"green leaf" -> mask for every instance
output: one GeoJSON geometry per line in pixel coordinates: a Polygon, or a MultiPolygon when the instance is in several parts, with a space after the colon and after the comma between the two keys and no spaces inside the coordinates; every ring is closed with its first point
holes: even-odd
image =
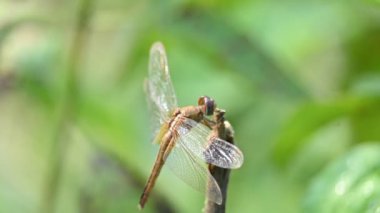
{"type": "Polygon", "coordinates": [[[274,148],[274,158],[277,163],[281,165],[286,164],[299,149],[303,146],[306,139],[308,137],[318,129],[330,122],[341,117],[349,115],[352,111],[365,102],[363,101],[352,99],[345,100],[338,100],[333,102],[320,104],[321,103],[308,103],[301,107],[288,121],[280,132],[277,138],[277,142],[274,148]]]}
{"type": "Polygon", "coordinates": [[[352,212],[373,212],[380,209],[380,145],[377,141],[376,143],[369,143],[358,146],[344,156],[331,163],[327,168],[318,175],[312,183],[306,194],[304,205],[305,212],[343,212],[347,213],[352,212]]]}

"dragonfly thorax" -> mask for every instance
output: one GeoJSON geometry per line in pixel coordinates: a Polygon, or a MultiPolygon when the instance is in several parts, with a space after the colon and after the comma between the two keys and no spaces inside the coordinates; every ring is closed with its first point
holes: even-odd
{"type": "Polygon", "coordinates": [[[202,108],[202,106],[188,106],[180,108],[180,114],[185,117],[193,120],[197,122],[199,122],[203,119],[204,115],[202,108]]]}
{"type": "Polygon", "coordinates": [[[187,132],[188,131],[190,130],[190,126],[189,128],[183,128],[187,125],[183,125],[184,120],[187,118],[196,121],[194,122],[199,122],[204,118],[202,108],[201,106],[186,106],[188,107],[184,107],[175,109],[172,115],[172,119],[169,121],[168,126],[168,130],[163,139],[164,141],[166,140],[170,140],[178,134],[178,131],[182,131],[181,133],[185,133],[183,131],[187,132]]]}

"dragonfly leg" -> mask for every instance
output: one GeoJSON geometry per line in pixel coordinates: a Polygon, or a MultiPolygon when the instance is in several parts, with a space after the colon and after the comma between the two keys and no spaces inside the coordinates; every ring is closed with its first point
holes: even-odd
{"type": "Polygon", "coordinates": [[[208,117],[204,117],[201,122],[201,123],[205,125],[211,129],[212,129],[212,127],[216,125],[216,122],[207,118],[208,117]]]}

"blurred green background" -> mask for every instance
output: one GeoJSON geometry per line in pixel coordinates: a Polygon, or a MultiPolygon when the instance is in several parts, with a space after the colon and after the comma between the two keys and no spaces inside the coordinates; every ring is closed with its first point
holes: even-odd
{"type": "MultiPolygon", "coordinates": [[[[220,107],[227,111],[226,117],[235,128],[237,144],[246,155],[243,167],[231,173],[227,207],[227,212],[380,212],[380,2],[376,0],[326,1],[263,1],[215,1],[192,1],[60,0],[0,0],[0,212],[137,212],[137,203],[155,158],[156,150],[152,144],[148,110],[142,85],[147,73],[149,47],[155,40],[161,40],[166,46],[173,83],[180,106],[195,105],[198,97],[205,94],[214,98],[220,107]]],[[[164,168],[144,212],[201,212],[205,196],[197,193],[164,168]]]]}

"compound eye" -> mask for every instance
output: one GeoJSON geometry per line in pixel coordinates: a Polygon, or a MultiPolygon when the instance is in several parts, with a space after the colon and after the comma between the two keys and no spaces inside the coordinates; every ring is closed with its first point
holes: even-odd
{"type": "Polygon", "coordinates": [[[215,103],[214,100],[207,96],[203,96],[198,99],[198,105],[201,106],[202,106],[202,110],[205,115],[212,115],[216,106],[215,107],[215,103]]]}

